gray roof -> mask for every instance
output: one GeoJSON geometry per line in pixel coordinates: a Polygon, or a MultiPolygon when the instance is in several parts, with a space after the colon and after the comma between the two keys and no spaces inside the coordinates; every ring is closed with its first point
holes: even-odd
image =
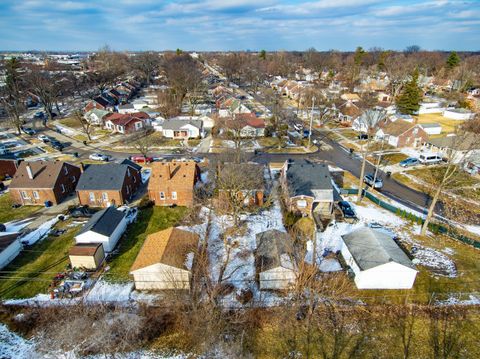
{"type": "Polygon", "coordinates": [[[91,231],[109,237],[115,230],[124,217],[126,212],[118,211],[113,205],[94,214],[86,224],[85,224],[77,235],[77,236],[86,232],[91,231]]]}
{"type": "Polygon", "coordinates": [[[441,127],[441,125],[437,123],[422,123],[418,125],[422,127],[423,128],[430,128],[441,127]]]}
{"type": "Polygon", "coordinates": [[[410,268],[415,269],[411,261],[405,253],[395,242],[391,236],[386,233],[380,232],[367,227],[362,227],[348,234],[342,236],[344,242],[356,263],[361,270],[367,270],[391,262],[395,262],[410,268]]]}
{"type": "Polygon", "coordinates": [[[281,256],[284,254],[291,256],[293,252],[293,248],[290,236],[285,232],[274,229],[256,234],[256,240],[257,248],[255,252],[255,264],[258,273],[278,267],[282,265],[281,256]]]}
{"type": "Polygon", "coordinates": [[[454,150],[461,151],[468,151],[480,148],[480,135],[475,134],[470,132],[468,135],[457,138],[457,136],[448,136],[436,138],[429,138],[428,143],[433,145],[439,148],[450,148],[454,150]]]}
{"type": "Polygon", "coordinates": [[[201,120],[184,120],[172,119],[168,119],[163,122],[162,128],[164,129],[171,130],[179,130],[184,126],[188,124],[189,124],[199,129],[202,129],[203,123],[201,120]]]}
{"type": "Polygon", "coordinates": [[[88,165],[80,177],[76,190],[120,190],[123,186],[123,185],[127,170],[130,165],[126,164],[109,163],[107,164],[94,164],[88,165]]]}
{"type": "Polygon", "coordinates": [[[310,196],[314,196],[313,190],[332,190],[333,188],[331,181],[330,172],[326,163],[314,163],[307,160],[300,160],[288,164],[288,167],[286,175],[291,196],[297,196],[301,195],[310,196]]]}

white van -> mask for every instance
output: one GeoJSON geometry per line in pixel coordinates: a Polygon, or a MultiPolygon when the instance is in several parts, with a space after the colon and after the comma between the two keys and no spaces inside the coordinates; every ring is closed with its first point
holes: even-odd
{"type": "Polygon", "coordinates": [[[437,164],[442,162],[442,156],[441,156],[438,154],[420,154],[419,158],[418,159],[420,163],[426,165],[433,164],[437,164]]]}

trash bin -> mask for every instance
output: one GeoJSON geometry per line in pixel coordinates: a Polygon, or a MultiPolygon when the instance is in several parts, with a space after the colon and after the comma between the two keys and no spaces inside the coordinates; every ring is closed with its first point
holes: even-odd
{"type": "Polygon", "coordinates": [[[78,158],[79,155],[78,152],[74,152],[73,155],[75,158],[78,158]]]}
{"type": "Polygon", "coordinates": [[[47,200],[47,201],[44,202],[45,207],[48,208],[52,206],[52,202],[47,200]]]}
{"type": "Polygon", "coordinates": [[[392,173],[391,171],[387,171],[386,174],[387,177],[390,177],[392,173]]]}

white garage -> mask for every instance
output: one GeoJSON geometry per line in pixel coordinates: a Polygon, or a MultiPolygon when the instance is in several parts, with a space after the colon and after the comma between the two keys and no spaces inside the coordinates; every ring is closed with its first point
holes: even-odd
{"type": "Polygon", "coordinates": [[[367,227],[364,227],[342,236],[342,246],[341,253],[346,263],[351,269],[355,276],[354,280],[358,289],[412,289],[417,273],[417,271],[409,258],[397,244],[390,235],[367,227]]]}

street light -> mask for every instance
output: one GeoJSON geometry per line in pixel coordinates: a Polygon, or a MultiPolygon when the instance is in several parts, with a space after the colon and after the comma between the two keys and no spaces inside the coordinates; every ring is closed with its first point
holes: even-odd
{"type": "Polygon", "coordinates": [[[315,99],[316,99],[314,95],[312,98],[312,106],[310,122],[309,130],[308,145],[308,149],[310,149],[311,141],[312,128],[313,120],[313,114],[315,99]]]}

